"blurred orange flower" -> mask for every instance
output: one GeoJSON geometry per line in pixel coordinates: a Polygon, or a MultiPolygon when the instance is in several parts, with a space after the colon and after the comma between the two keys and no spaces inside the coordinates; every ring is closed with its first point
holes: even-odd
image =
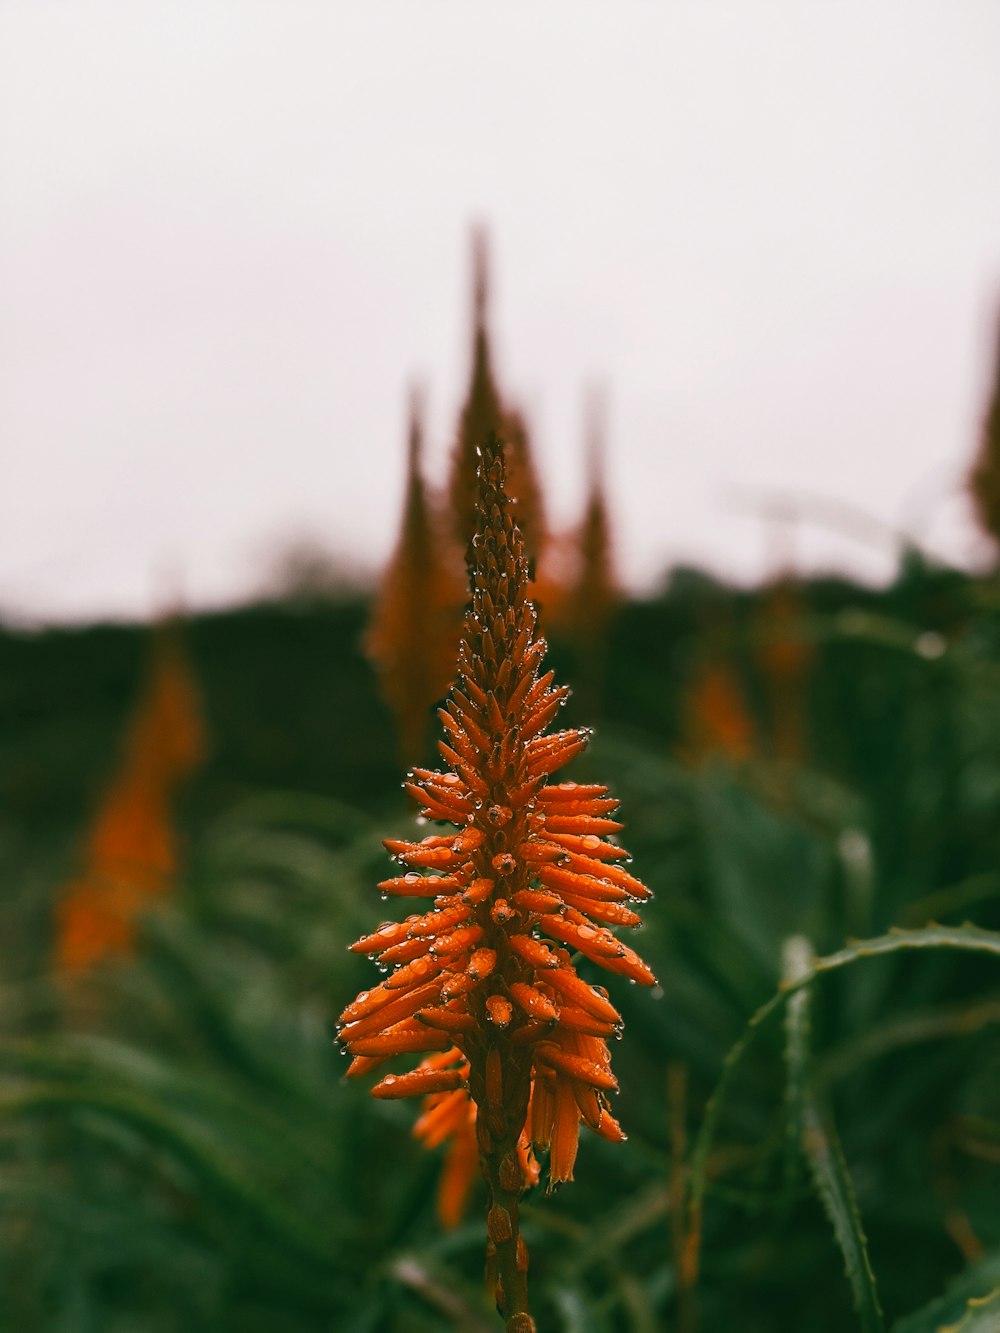
{"type": "Polygon", "coordinates": [[[166,626],[157,633],[150,676],[126,737],[122,766],[99,809],[85,844],[83,873],[65,888],[56,907],[55,967],[64,977],[85,971],[107,957],[129,957],[134,949],[135,921],[138,912],[168,888],[177,863],[176,840],[170,813],[170,799],[175,786],[197,766],[203,756],[204,736],[195,684],[181,650],[175,627],[166,626]]]}
{"type": "Polygon", "coordinates": [[[379,676],[380,692],[394,715],[403,763],[414,763],[423,755],[432,705],[443,697],[453,679],[465,586],[455,570],[449,539],[442,530],[441,518],[428,496],[421,469],[423,442],[422,409],[418,394],[411,397],[408,446],[408,473],[401,534],[383,578],[364,647],[379,676]]]}

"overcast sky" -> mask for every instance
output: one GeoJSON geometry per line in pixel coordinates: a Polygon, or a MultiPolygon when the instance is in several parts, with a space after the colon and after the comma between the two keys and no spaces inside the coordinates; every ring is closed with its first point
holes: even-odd
{"type": "Polygon", "coordinates": [[[596,382],[608,392],[608,474],[622,573],[644,588],[672,561],[697,562],[749,582],[774,561],[760,510],[789,499],[801,513],[787,549],[802,569],[837,567],[874,580],[890,573],[899,529],[957,563],[981,554],[961,490],[984,406],[1000,292],[1000,3],[974,0],[802,0],[510,3],[306,0],[0,0],[0,612],[49,618],[142,614],[162,603],[166,583],[196,605],[245,594],[281,545],[304,535],[372,566],[385,558],[397,531],[408,384],[426,385],[434,473],[445,460],[468,370],[470,223],[487,221],[493,244],[493,318],[502,388],[528,410],[551,511],[570,522],[581,504],[584,392],[596,382]]]}

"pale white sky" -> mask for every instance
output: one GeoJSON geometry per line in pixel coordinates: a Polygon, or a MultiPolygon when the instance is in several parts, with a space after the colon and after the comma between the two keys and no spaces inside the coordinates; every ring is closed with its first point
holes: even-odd
{"type": "Polygon", "coordinates": [[[983,410],[1000,288],[1000,5],[993,0],[686,0],[508,3],[443,0],[0,0],[0,612],[52,617],[143,613],[162,600],[165,578],[196,604],[245,593],[261,576],[273,547],[302,533],[373,565],[391,548],[399,513],[406,391],[415,376],[428,387],[433,468],[442,468],[467,374],[469,223],[487,220],[493,240],[493,317],[502,387],[529,410],[551,510],[569,522],[582,499],[583,392],[596,381],[608,389],[610,486],[622,569],[636,587],[647,586],[670,561],[700,562],[747,581],[765,572],[769,556],[757,502],[800,494],[864,512],[877,524],[845,531],[812,503],[792,542],[798,563],[884,578],[894,555],[878,524],[909,530],[950,560],[973,560],[978,547],[961,489],[983,410]]]}

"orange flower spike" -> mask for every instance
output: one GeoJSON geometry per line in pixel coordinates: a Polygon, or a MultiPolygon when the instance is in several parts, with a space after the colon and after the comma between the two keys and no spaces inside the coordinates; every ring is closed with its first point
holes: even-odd
{"type": "Polygon", "coordinates": [[[137,916],[168,889],[177,865],[177,846],[171,814],[172,792],[203,758],[205,739],[194,679],[183,654],[177,625],[168,621],[156,630],[148,679],[126,734],[122,764],[87,834],[82,872],[65,890],[56,906],[55,970],[64,977],[75,976],[108,959],[129,957],[134,953],[137,916]]]}
{"type": "Polygon", "coordinates": [[[431,910],[393,927],[389,922],[353,947],[395,968],[383,983],[358,998],[342,1015],[341,1041],[354,1058],[439,1049],[411,1073],[386,1075],[373,1092],[382,1099],[424,1094],[428,1100],[416,1131],[427,1143],[452,1141],[442,1186],[441,1209],[449,1222],[456,1220],[469,1185],[469,1130],[473,1125],[480,1169],[488,1187],[487,1218],[499,1300],[510,1333],[528,1333],[534,1326],[527,1308],[526,1253],[520,1234],[519,1196],[539,1173],[531,1147],[550,1148],[550,1188],[572,1177],[581,1121],[606,1138],[623,1138],[606,1099],[616,1087],[606,1042],[622,1021],[605,994],[576,975],[566,946],[582,951],[592,963],[650,985],[650,969],[608,927],[639,923],[623,900],[648,898],[649,890],[617,863],[628,856],[612,838],[621,826],[608,815],[617,807],[604,786],[550,780],[590,739],[583,729],[545,733],[567,692],[539,673],[545,647],[537,632],[522,538],[509,508],[502,445],[492,435],[482,451],[477,481],[476,526],[468,555],[472,597],[459,650],[459,682],[441,714],[449,740],[439,746],[451,772],[413,771],[408,785],[425,813],[457,825],[455,833],[385,843],[407,871],[381,888],[435,899],[431,910]]]}
{"type": "Polygon", "coordinates": [[[454,628],[462,593],[449,571],[447,539],[441,528],[441,518],[428,494],[421,471],[423,429],[421,397],[414,392],[410,406],[407,479],[400,536],[384,573],[364,648],[378,674],[380,693],[394,716],[404,763],[412,762],[423,754],[430,706],[446,691],[453,675],[456,636],[454,628]]]}

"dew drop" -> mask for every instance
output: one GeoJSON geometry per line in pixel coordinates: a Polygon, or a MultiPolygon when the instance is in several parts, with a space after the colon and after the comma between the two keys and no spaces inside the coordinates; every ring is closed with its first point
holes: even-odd
{"type": "Polygon", "coordinates": [[[598,836],[592,834],[584,837],[583,842],[583,846],[588,850],[594,850],[600,847],[601,841],[598,836]]]}
{"type": "Polygon", "coordinates": [[[404,876],[404,882],[408,884],[419,883],[422,877],[419,873],[411,871],[404,876]]]}
{"type": "Polygon", "coordinates": [[[661,985],[657,984],[652,988],[651,995],[653,999],[659,1000],[663,999],[665,993],[664,989],[661,985]]]}

